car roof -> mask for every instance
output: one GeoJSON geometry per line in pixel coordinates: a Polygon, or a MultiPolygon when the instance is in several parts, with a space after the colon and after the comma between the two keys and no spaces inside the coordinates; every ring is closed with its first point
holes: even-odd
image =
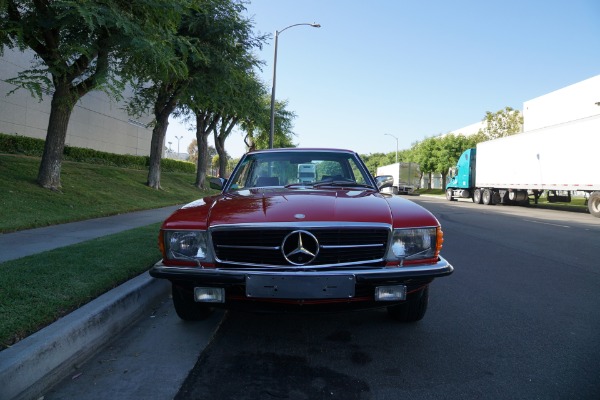
{"type": "Polygon", "coordinates": [[[256,150],[246,153],[249,154],[265,153],[278,152],[311,152],[309,151],[318,152],[331,152],[348,153],[355,154],[356,152],[349,150],[345,149],[329,148],[301,148],[295,147],[293,148],[280,148],[266,149],[256,150]]]}

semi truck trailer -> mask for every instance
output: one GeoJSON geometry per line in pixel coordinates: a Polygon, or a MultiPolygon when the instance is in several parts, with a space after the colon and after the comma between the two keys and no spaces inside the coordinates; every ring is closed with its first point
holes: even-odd
{"type": "Polygon", "coordinates": [[[446,187],[446,198],[451,201],[460,198],[471,198],[473,202],[487,205],[502,204],[529,205],[532,196],[536,203],[542,194],[546,191],[549,201],[570,201],[573,192],[581,192],[585,194],[589,212],[596,217],[600,217],[600,172],[598,168],[598,158],[600,147],[600,115],[590,117],[521,133],[506,137],[479,143],[476,147],[464,151],[460,157],[456,166],[451,168],[449,174],[450,179],[446,187]]]}
{"type": "Polygon", "coordinates": [[[377,168],[377,176],[389,175],[393,177],[394,181],[391,189],[394,194],[411,194],[420,187],[421,174],[419,164],[410,162],[400,162],[383,166],[377,168]]]}
{"type": "Polygon", "coordinates": [[[298,164],[298,183],[313,183],[316,179],[316,166],[313,164],[298,164]]]}

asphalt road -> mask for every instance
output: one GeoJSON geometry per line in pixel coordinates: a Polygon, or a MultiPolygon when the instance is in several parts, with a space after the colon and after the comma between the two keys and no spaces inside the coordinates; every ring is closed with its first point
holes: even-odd
{"type": "MultiPolygon", "coordinates": [[[[432,282],[428,313],[421,322],[405,325],[389,320],[383,310],[336,314],[314,315],[228,313],[209,346],[200,354],[196,343],[180,340],[177,352],[143,360],[148,367],[135,378],[154,399],[172,398],[177,388],[160,398],[151,385],[165,386],[161,374],[181,366],[182,353],[197,361],[176,395],[176,399],[456,399],[600,399],[600,281],[600,220],[589,215],[514,207],[475,205],[466,201],[453,202],[422,197],[411,199],[431,210],[441,222],[445,235],[443,254],[455,267],[455,274],[432,282]]],[[[94,389],[112,398],[145,398],[119,388],[119,382],[127,372],[119,370],[110,381],[67,381],[45,399],[69,398],[92,399],[94,389]]],[[[182,326],[171,317],[152,322],[143,335],[133,333],[128,340],[147,353],[168,340],[174,325],[192,338],[199,325],[182,326]]],[[[120,339],[98,359],[113,359],[115,350],[131,354],[131,344],[124,344],[120,339]]],[[[91,377],[94,366],[81,366],[91,377]]],[[[172,314],[168,304],[159,313],[172,314]]]]}

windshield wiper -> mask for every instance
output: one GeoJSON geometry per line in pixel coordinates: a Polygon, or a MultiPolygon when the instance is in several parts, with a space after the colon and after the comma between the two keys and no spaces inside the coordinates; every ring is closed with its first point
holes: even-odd
{"type": "Polygon", "coordinates": [[[325,186],[346,187],[355,187],[368,188],[373,189],[372,185],[358,183],[353,181],[339,180],[335,180],[337,181],[331,181],[317,182],[312,186],[316,188],[325,186]]]}

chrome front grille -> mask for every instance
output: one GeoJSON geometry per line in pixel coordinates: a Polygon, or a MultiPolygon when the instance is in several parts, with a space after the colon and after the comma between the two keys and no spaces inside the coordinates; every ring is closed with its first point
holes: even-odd
{"type": "Polygon", "coordinates": [[[388,227],[357,226],[347,227],[279,227],[275,228],[263,227],[253,227],[249,228],[237,227],[227,227],[211,230],[211,236],[212,242],[218,263],[222,266],[233,265],[246,265],[270,267],[293,266],[285,257],[282,250],[282,245],[286,236],[295,231],[301,230],[309,232],[318,240],[319,250],[315,259],[302,267],[333,265],[350,265],[354,263],[365,263],[381,261],[384,257],[390,232],[388,227]]]}

